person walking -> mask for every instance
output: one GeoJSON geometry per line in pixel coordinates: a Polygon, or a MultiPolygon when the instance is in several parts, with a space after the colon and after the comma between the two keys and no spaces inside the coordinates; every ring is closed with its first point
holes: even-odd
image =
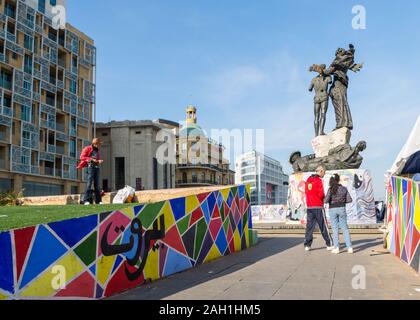
{"type": "Polygon", "coordinates": [[[306,251],[310,251],[313,241],[313,234],[316,224],[318,224],[322,235],[326,243],[327,249],[330,252],[333,248],[331,245],[331,241],[327,225],[324,216],[324,200],[325,196],[322,178],[325,176],[325,168],[321,166],[316,169],[316,174],[308,178],[305,185],[305,190],[307,209],[307,223],[305,237],[305,241],[304,245],[306,251]]]}
{"type": "Polygon", "coordinates": [[[92,191],[92,186],[94,187],[93,191],[95,195],[95,204],[102,204],[102,197],[101,190],[99,186],[100,176],[100,165],[104,162],[100,158],[100,153],[99,151],[101,143],[100,139],[96,138],[92,140],[92,144],[84,148],[81,153],[79,166],[77,168],[81,170],[87,167],[88,168],[88,172],[86,189],[81,202],[87,205],[91,205],[92,191]]]}
{"type": "Polygon", "coordinates": [[[348,252],[348,253],[353,254],[352,244],[347,222],[346,204],[350,203],[353,201],[349,192],[348,189],[340,184],[340,176],[336,173],[330,180],[329,186],[330,186],[325,199],[325,204],[329,204],[329,213],[331,224],[332,224],[334,249],[333,248],[332,253],[336,254],[340,254],[339,227],[342,231],[343,232],[348,252]]]}

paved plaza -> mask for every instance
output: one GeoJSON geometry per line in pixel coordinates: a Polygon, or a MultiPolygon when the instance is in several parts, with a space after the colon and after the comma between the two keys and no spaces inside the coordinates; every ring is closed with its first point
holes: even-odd
{"type": "Polygon", "coordinates": [[[382,248],[382,236],[377,234],[353,234],[354,254],[350,255],[346,252],[336,255],[327,252],[321,237],[316,234],[312,252],[305,252],[303,248],[303,235],[271,234],[262,234],[258,245],[250,249],[212,262],[121,294],[112,299],[158,300],[162,299],[177,300],[237,300],[288,300],[292,299],[312,300],[317,299],[325,300],[420,299],[420,279],[416,272],[382,248]],[[354,290],[352,283],[360,284],[355,277],[361,276],[360,270],[365,270],[366,289],[354,290]]]}

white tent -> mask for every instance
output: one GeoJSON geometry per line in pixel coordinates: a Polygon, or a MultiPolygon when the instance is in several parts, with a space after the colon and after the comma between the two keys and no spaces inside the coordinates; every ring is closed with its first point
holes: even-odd
{"type": "Polygon", "coordinates": [[[396,175],[400,174],[403,170],[406,164],[408,159],[414,154],[420,150],[420,115],[417,120],[416,124],[409,137],[405,145],[398,156],[392,167],[388,172],[391,175],[396,175]]]}

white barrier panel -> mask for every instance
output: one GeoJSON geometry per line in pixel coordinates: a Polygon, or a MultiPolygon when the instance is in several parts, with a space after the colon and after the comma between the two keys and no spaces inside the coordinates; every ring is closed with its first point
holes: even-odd
{"type": "MultiPolygon", "coordinates": [[[[373,180],[369,171],[360,169],[356,170],[350,169],[346,170],[328,171],[323,180],[325,193],[327,193],[330,177],[336,173],[341,176],[341,185],[347,187],[353,200],[351,204],[347,205],[348,221],[349,224],[376,224],[376,215],[374,195],[373,184],[373,180]]],[[[305,186],[305,181],[314,173],[298,173],[290,176],[289,181],[289,207],[292,212],[292,218],[301,220],[303,224],[306,223],[306,209],[305,186]]],[[[328,209],[327,216],[328,218],[328,209]]]]}
{"type": "Polygon", "coordinates": [[[264,206],[252,206],[252,218],[253,222],[258,223],[282,223],[286,222],[287,210],[287,206],[283,205],[268,205],[264,206]]]}

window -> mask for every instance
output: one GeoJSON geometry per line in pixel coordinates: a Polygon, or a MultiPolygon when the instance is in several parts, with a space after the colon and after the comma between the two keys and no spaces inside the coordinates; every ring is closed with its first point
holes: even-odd
{"type": "Polygon", "coordinates": [[[192,181],[193,183],[197,183],[198,181],[197,180],[197,176],[196,172],[192,172],[192,181]]]}
{"type": "Polygon", "coordinates": [[[70,145],[69,143],[70,151],[70,157],[75,158],[76,158],[76,141],[74,140],[70,140],[70,145]]]}
{"type": "Polygon", "coordinates": [[[33,38],[30,36],[25,34],[24,37],[24,47],[29,50],[32,51],[33,49],[33,38]]]}
{"type": "Polygon", "coordinates": [[[27,106],[22,105],[21,108],[21,120],[29,122],[31,121],[31,108],[27,106]]]}
{"type": "Polygon", "coordinates": [[[115,186],[117,190],[123,189],[125,186],[125,158],[123,157],[116,157],[115,160],[115,186]]]}
{"type": "Polygon", "coordinates": [[[143,189],[142,182],[142,178],[136,178],[136,191],[141,191],[143,189]]]}
{"type": "Polygon", "coordinates": [[[158,188],[158,163],[157,158],[153,158],[153,186],[154,190],[157,190],[158,188]]]}
{"type": "Polygon", "coordinates": [[[104,191],[105,192],[109,192],[109,190],[108,179],[103,179],[102,184],[102,188],[104,191]]]}
{"type": "Polygon", "coordinates": [[[2,71],[1,73],[0,80],[0,85],[4,88],[10,90],[12,89],[12,85],[11,80],[12,82],[12,77],[10,73],[2,71]]]}
{"type": "Polygon", "coordinates": [[[39,11],[45,14],[46,0],[39,0],[38,5],[38,11],[39,11]]]}
{"type": "Polygon", "coordinates": [[[29,141],[30,137],[30,132],[26,131],[23,131],[22,136],[24,139],[28,139],[29,141]]]}
{"type": "Polygon", "coordinates": [[[70,92],[74,94],[77,94],[77,82],[73,80],[70,80],[70,92]]]}
{"type": "Polygon", "coordinates": [[[23,85],[24,89],[31,91],[32,91],[32,84],[30,82],[26,81],[24,81],[23,85]]]}
{"type": "Polygon", "coordinates": [[[34,16],[32,14],[28,13],[27,14],[27,19],[30,25],[33,25],[35,20],[34,16]]]}
{"type": "Polygon", "coordinates": [[[186,151],[187,149],[187,145],[188,144],[184,143],[182,145],[182,151],[186,151]]]}
{"type": "Polygon", "coordinates": [[[27,73],[32,74],[32,57],[28,55],[25,55],[24,62],[24,71],[27,73]]]}

